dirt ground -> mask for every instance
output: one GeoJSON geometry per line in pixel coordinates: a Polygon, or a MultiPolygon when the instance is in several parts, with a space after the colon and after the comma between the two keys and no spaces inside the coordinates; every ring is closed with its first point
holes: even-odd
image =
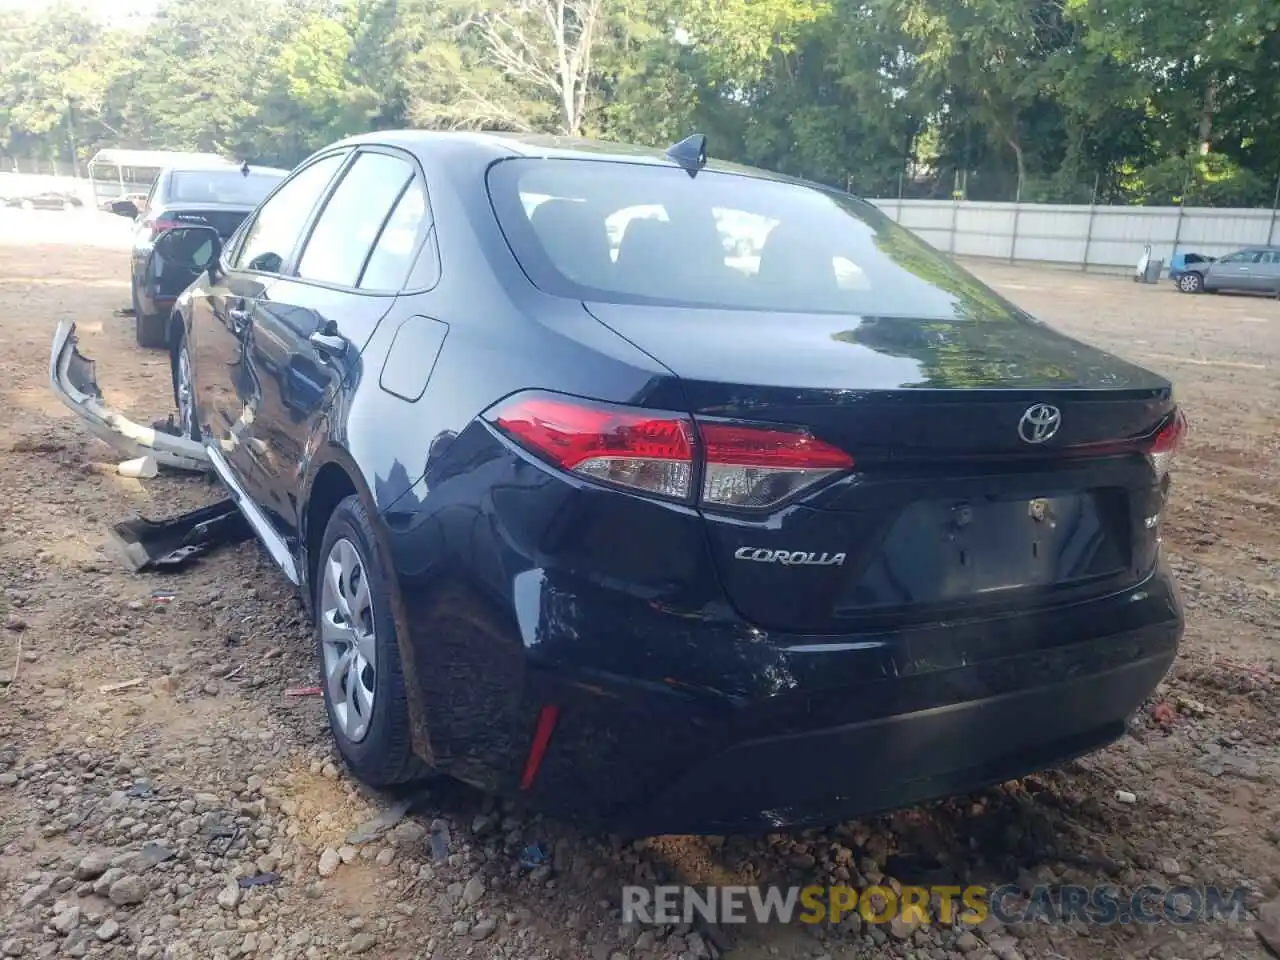
{"type": "MultiPolygon", "coordinates": [[[[630,928],[618,921],[623,882],[751,883],[942,882],[1247,886],[1251,911],[1280,894],[1280,666],[1280,465],[1280,302],[1246,297],[1188,296],[1118,278],[991,264],[969,266],[1047,322],[1171,376],[1188,413],[1192,432],[1176,472],[1175,505],[1163,536],[1180,575],[1189,617],[1184,648],[1168,681],[1119,744],[1064,769],[922,809],[807,834],[624,842],[500,807],[463,789],[437,785],[401,804],[357,790],[332,755],[320,699],[285,692],[316,682],[310,635],[287,584],[252,542],[222,552],[179,574],[131,576],[108,547],[107,527],[133,514],[166,515],[217,497],[207,480],[170,476],[137,482],[114,475],[110,450],[87,435],[48,390],[49,343],[57,321],[70,316],[112,402],[147,423],[171,410],[167,358],[134,346],[131,319],[114,314],[128,302],[127,255],[115,233],[85,230],[58,243],[0,240],[0,957],[324,958],[359,954],[390,958],[648,958],[883,957],[1085,960],[1151,956],[1166,960],[1264,956],[1254,920],[1177,925],[985,924],[976,931],[909,925],[630,928]]],[[[41,242],[59,234],[42,219],[41,242]]]]}

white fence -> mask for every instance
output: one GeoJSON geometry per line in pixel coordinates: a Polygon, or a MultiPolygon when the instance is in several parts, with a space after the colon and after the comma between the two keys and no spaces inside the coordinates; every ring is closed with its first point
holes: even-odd
{"type": "Polygon", "coordinates": [[[1154,256],[1169,263],[1175,251],[1220,256],[1246,246],[1280,244],[1280,218],[1276,210],[1160,207],[1134,207],[881,199],[873,201],[882,211],[938,249],[958,255],[1044,263],[1098,270],[1133,270],[1148,243],[1154,256]]]}

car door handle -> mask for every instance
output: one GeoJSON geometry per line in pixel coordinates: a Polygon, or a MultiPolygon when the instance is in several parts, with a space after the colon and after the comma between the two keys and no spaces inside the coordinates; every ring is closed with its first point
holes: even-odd
{"type": "Polygon", "coordinates": [[[310,343],[321,353],[333,356],[342,356],[347,350],[347,341],[340,335],[317,332],[312,332],[308,338],[310,343]]]}

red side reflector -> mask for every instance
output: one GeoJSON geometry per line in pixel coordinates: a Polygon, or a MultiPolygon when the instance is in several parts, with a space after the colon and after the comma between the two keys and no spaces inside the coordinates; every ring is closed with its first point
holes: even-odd
{"type": "Polygon", "coordinates": [[[532,787],[547,749],[558,718],[559,707],[554,705],[544,705],[539,714],[534,734],[520,783],[520,791],[527,791],[532,787]]]}

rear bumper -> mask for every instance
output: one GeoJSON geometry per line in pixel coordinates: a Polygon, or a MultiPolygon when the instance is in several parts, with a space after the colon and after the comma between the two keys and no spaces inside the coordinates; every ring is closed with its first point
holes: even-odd
{"type": "MultiPolygon", "coordinates": [[[[1161,568],[1143,583],[1115,595],[1026,614],[922,625],[874,634],[814,637],[767,634],[736,623],[679,615],[617,592],[561,580],[540,585],[541,614],[518,650],[473,636],[450,636],[448,662],[433,662],[428,650],[442,638],[414,637],[416,670],[453,680],[425,697],[427,728],[441,769],[486,788],[519,795],[551,815],[635,835],[738,832],[830,823],[968,791],[1049,767],[1105,745],[1125,733],[1127,720],[1151,694],[1174,660],[1183,630],[1182,608],[1172,578],[1161,568]],[[540,712],[550,704],[558,709],[557,723],[531,789],[519,789],[540,712]],[[465,693],[453,683],[467,676],[465,693]]],[[[531,596],[525,594],[520,620],[531,625],[531,596]]]]}
{"type": "Polygon", "coordinates": [[[905,807],[950,795],[961,794],[1041,770],[1104,746],[1123,735],[1127,717],[1138,708],[1168,670],[1174,656],[1168,652],[1112,670],[1014,694],[964,702],[803,734],[744,742],[715,755],[659,793],[652,802],[626,815],[627,831],[640,834],[713,830],[718,833],[824,824],[905,807]]]}

